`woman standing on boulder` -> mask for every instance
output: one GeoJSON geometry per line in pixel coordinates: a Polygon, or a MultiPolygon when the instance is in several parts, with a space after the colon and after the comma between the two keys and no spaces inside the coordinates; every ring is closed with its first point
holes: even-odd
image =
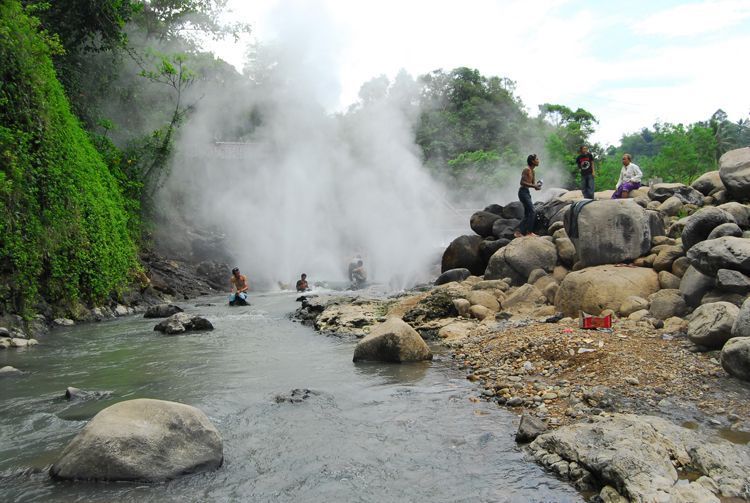
{"type": "Polygon", "coordinates": [[[532,188],[536,190],[540,190],[542,185],[541,181],[535,181],[535,169],[539,164],[539,160],[536,154],[532,154],[527,157],[527,167],[523,169],[518,194],[519,200],[522,204],[524,208],[524,216],[519,226],[519,230],[514,233],[514,237],[529,236],[537,236],[532,232],[535,217],[535,213],[532,200],[529,189],[532,188]]]}

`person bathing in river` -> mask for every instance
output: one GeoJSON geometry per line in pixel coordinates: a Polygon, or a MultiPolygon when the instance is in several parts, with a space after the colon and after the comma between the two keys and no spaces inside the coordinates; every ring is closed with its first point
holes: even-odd
{"type": "Polygon", "coordinates": [[[612,199],[624,198],[628,198],[629,192],[638,189],[641,185],[641,181],[643,174],[639,166],[631,162],[631,154],[625,153],[622,158],[623,167],[621,169],[620,175],[617,183],[616,190],[612,196],[612,199]]]}
{"type": "Polygon", "coordinates": [[[240,273],[240,269],[236,267],[232,269],[232,275],[230,279],[230,297],[229,304],[233,306],[236,305],[248,305],[247,299],[249,288],[246,276],[240,273]]]}
{"type": "Polygon", "coordinates": [[[537,236],[532,232],[535,219],[535,212],[531,196],[529,189],[540,190],[542,186],[541,180],[537,182],[535,179],[535,169],[539,164],[539,160],[537,154],[532,154],[527,157],[527,167],[523,169],[518,194],[519,199],[524,208],[524,216],[521,222],[518,230],[514,233],[514,237],[529,236],[537,236]]]}
{"type": "Polygon", "coordinates": [[[302,292],[309,291],[310,289],[308,285],[307,278],[306,280],[307,276],[305,273],[301,273],[301,277],[296,283],[296,288],[297,292],[302,292]]]}
{"type": "Polygon", "coordinates": [[[363,266],[363,262],[361,259],[356,262],[354,269],[350,267],[350,275],[349,273],[352,288],[359,288],[363,286],[367,279],[366,272],[363,266]]]}

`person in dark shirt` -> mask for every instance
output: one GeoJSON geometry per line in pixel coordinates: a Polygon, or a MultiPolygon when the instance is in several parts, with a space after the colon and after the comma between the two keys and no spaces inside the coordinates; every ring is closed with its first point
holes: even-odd
{"type": "Polygon", "coordinates": [[[580,172],[581,176],[583,197],[587,199],[594,199],[595,187],[595,167],[594,158],[587,146],[583,145],[579,149],[580,154],[576,159],[576,163],[580,172]]]}
{"type": "Polygon", "coordinates": [[[301,277],[296,283],[296,290],[299,292],[304,292],[310,290],[308,284],[307,279],[306,281],[307,276],[304,272],[302,275],[301,273],[301,277]]]}

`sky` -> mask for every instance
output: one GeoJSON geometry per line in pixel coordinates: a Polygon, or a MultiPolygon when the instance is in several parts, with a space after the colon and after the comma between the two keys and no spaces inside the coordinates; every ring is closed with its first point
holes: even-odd
{"type": "Polygon", "coordinates": [[[314,54],[328,67],[325,93],[316,93],[330,111],[343,110],[356,101],[361,84],[383,74],[391,79],[402,69],[415,77],[437,69],[449,70],[462,66],[476,68],[484,75],[514,79],[517,93],[531,115],[537,115],[540,103],[561,103],[573,109],[581,107],[594,114],[599,122],[594,140],[604,144],[618,144],[623,134],[635,132],[656,122],[687,123],[704,120],[721,107],[735,121],[750,114],[750,65],[746,64],[750,48],[750,0],[647,1],[505,0],[356,0],[229,0],[226,20],[248,22],[253,32],[238,42],[230,40],[211,42],[206,47],[241,70],[245,63],[248,42],[263,44],[304,33],[314,54]]]}

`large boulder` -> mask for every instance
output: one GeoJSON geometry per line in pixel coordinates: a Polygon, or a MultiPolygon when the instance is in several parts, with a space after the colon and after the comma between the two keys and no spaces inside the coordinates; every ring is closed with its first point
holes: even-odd
{"type": "Polygon", "coordinates": [[[722,155],[719,161],[720,168],[719,172],[721,180],[731,198],[740,201],[750,200],[750,147],[746,147],[729,151],[722,155]]]}
{"type": "Polygon", "coordinates": [[[187,314],[189,313],[179,312],[162,321],[154,327],[154,330],[170,335],[175,335],[190,331],[202,331],[213,330],[213,326],[210,321],[200,316],[187,314]]]}
{"type": "Polygon", "coordinates": [[[691,187],[697,190],[706,196],[711,194],[716,191],[725,189],[718,170],[707,172],[702,175],[691,184],[691,187]]]}
{"type": "Polygon", "coordinates": [[[716,281],[719,289],[730,293],[743,294],[748,294],[750,291],[750,277],[737,271],[726,269],[718,269],[716,281]]]}
{"type": "Polygon", "coordinates": [[[750,226],[750,208],[748,205],[739,203],[735,201],[731,201],[717,206],[717,208],[727,212],[732,215],[737,225],[743,229],[748,229],[750,226]]]}
{"type": "Polygon", "coordinates": [[[514,201],[505,206],[502,210],[502,217],[506,219],[515,219],[519,220],[523,218],[524,214],[524,209],[522,204],[518,201],[514,201]]]}
{"type": "Polygon", "coordinates": [[[484,270],[484,264],[479,249],[482,239],[480,236],[463,235],[453,240],[446,249],[442,256],[441,273],[453,269],[465,268],[475,275],[481,275],[484,270]]]}
{"type": "Polygon", "coordinates": [[[417,332],[405,322],[397,318],[391,318],[383,323],[374,327],[368,335],[359,341],[355,348],[353,361],[375,361],[400,363],[427,360],[431,360],[433,356],[428,346],[417,332]]]}
{"type": "Polygon", "coordinates": [[[149,306],[144,314],[144,318],[167,318],[177,313],[185,311],[177,305],[164,303],[156,305],[149,306]]]}
{"type": "Polygon", "coordinates": [[[732,337],[750,337],[750,297],[748,297],[741,306],[731,332],[732,337]]]}
{"type": "Polygon", "coordinates": [[[470,217],[470,225],[473,231],[480,236],[485,237],[491,236],[494,222],[501,217],[497,215],[486,211],[477,211],[470,217]]]}
{"type": "Polygon", "coordinates": [[[580,267],[585,267],[631,261],[646,253],[650,249],[651,233],[648,212],[630,200],[601,200],[587,204],[580,212],[577,219],[578,237],[571,230],[572,219],[565,217],[565,229],[575,246],[580,267]]]}
{"type": "Polygon", "coordinates": [[[514,239],[511,243],[497,251],[491,258],[484,274],[485,280],[500,279],[508,277],[512,279],[514,284],[519,285],[525,283],[531,272],[535,269],[540,268],[550,273],[554,268],[557,261],[557,251],[555,245],[546,239],[535,237],[525,237],[514,239]]]}
{"type": "Polygon", "coordinates": [[[627,298],[631,296],[646,298],[660,289],[658,275],[652,268],[620,267],[609,265],[603,265],[572,272],[565,276],[556,295],[555,302],[556,309],[567,316],[577,317],[580,311],[596,315],[606,309],[619,310],[627,298]]]}
{"type": "Polygon", "coordinates": [[[510,243],[511,240],[506,238],[499,238],[495,239],[485,238],[481,243],[479,247],[480,256],[485,267],[485,268],[491,257],[496,251],[510,243]]]}
{"type": "Polygon", "coordinates": [[[732,337],[732,329],[739,312],[739,308],[735,305],[728,302],[714,302],[699,306],[692,314],[688,327],[688,338],[696,344],[713,349],[721,349],[724,344],[732,337]]]}
{"type": "Polygon", "coordinates": [[[699,305],[703,296],[712,290],[715,285],[715,277],[704,274],[691,265],[686,270],[681,279],[679,289],[688,306],[695,307],[699,305]]]}
{"type": "Polygon", "coordinates": [[[723,210],[713,207],[707,207],[701,209],[689,216],[682,231],[681,235],[683,248],[686,252],[696,244],[707,239],[709,235],[717,226],[727,223],[736,223],[731,214],[723,210]]]}
{"type": "Polygon", "coordinates": [[[716,239],[722,237],[728,236],[741,237],[743,236],[743,232],[739,225],[732,223],[726,223],[718,226],[713,229],[708,236],[706,240],[716,239]]]}
{"type": "Polygon", "coordinates": [[[505,239],[509,240],[513,239],[515,231],[518,229],[520,223],[520,219],[514,219],[498,218],[493,224],[492,235],[499,239],[505,239]]]}
{"type": "Polygon", "coordinates": [[[692,266],[699,270],[706,275],[715,276],[719,269],[730,269],[742,272],[743,274],[750,275],[750,239],[728,236],[698,243],[687,252],[687,256],[692,266]]]}
{"type": "Polygon", "coordinates": [[[221,438],[217,430],[203,412],[189,405],[153,399],[136,399],[117,403],[99,412],[68,445],[49,471],[52,476],[61,479],[115,481],[144,481],[151,482],[167,480],[186,474],[216,469],[221,466],[223,459],[223,447],[221,438]]]}
{"type": "Polygon", "coordinates": [[[736,337],[728,340],[723,347],[721,353],[721,363],[726,372],[738,378],[746,381],[750,381],[750,337],[736,337]]]}
{"type": "Polygon", "coordinates": [[[673,196],[678,199],[684,204],[693,204],[697,206],[702,206],[703,202],[703,194],[693,188],[680,183],[659,183],[653,185],[649,190],[648,194],[649,198],[663,203],[673,196]]]}

